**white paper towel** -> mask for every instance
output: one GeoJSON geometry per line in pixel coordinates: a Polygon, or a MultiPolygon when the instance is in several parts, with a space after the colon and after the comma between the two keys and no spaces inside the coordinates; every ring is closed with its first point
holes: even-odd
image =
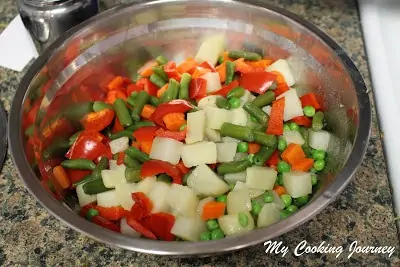
{"type": "Polygon", "coordinates": [[[38,57],[38,52],[30,35],[24,25],[20,16],[18,14],[1,34],[0,37],[0,66],[11,69],[15,71],[22,71],[27,64],[33,59],[38,57]]]}

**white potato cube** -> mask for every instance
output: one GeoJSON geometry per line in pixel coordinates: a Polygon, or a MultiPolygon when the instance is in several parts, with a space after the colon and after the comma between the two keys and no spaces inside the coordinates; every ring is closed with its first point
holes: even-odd
{"type": "Polygon", "coordinates": [[[76,186],[76,191],[78,199],[79,205],[82,207],[88,204],[93,203],[97,201],[97,196],[96,194],[92,195],[89,195],[84,192],[83,188],[83,184],[76,186]]]}
{"type": "Polygon", "coordinates": [[[191,167],[196,166],[202,164],[212,164],[217,162],[217,148],[215,143],[211,142],[199,142],[194,144],[184,145],[182,148],[182,161],[186,167],[191,167]]]}
{"type": "Polygon", "coordinates": [[[229,187],[223,180],[219,178],[215,172],[211,170],[206,164],[201,164],[195,168],[190,175],[187,180],[187,185],[194,190],[197,194],[207,196],[211,196],[215,197],[223,194],[229,191],[229,187]]]}
{"type": "Polygon", "coordinates": [[[201,63],[205,61],[209,61],[210,63],[214,65],[217,63],[219,55],[224,51],[225,47],[225,35],[223,34],[220,34],[212,36],[206,38],[201,44],[196,54],[195,59],[198,63],[201,63]]]}
{"type": "Polygon", "coordinates": [[[266,105],[268,106],[265,106],[261,109],[270,116],[271,114],[272,106],[270,105],[266,105]]]}
{"type": "Polygon", "coordinates": [[[221,137],[219,131],[213,129],[207,128],[205,130],[205,134],[208,140],[214,142],[221,142],[221,137]]]}
{"type": "Polygon", "coordinates": [[[291,171],[293,172],[288,172],[283,174],[283,185],[288,193],[290,195],[294,198],[305,196],[312,193],[312,186],[311,177],[310,173],[308,173],[297,171],[291,171]]]}
{"type": "Polygon", "coordinates": [[[246,184],[251,188],[266,190],[272,190],[274,186],[277,176],[277,171],[271,168],[258,166],[253,166],[246,169],[246,184]]]}
{"type": "Polygon", "coordinates": [[[227,210],[228,214],[238,214],[239,212],[243,212],[250,211],[251,209],[251,201],[248,190],[240,190],[236,191],[231,191],[227,196],[227,210]]]}
{"type": "Polygon", "coordinates": [[[327,151],[331,137],[331,135],[329,132],[321,130],[322,131],[313,132],[315,131],[310,130],[309,133],[309,146],[314,149],[327,151]]]}
{"type": "Polygon", "coordinates": [[[218,72],[209,72],[205,74],[200,77],[204,79],[207,81],[207,85],[206,89],[207,93],[211,93],[219,90],[220,88],[221,90],[221,85],[220,78],[218,72]]]}
{"type": "Polygon", "coordinates": [[[197,107],[200,109],[205,109],[207,107],[212,107],[217,108],[216,102],[218,98],[221,98],[221,96],[217,95],[211,95],[203,98],[199,101],[197,107]]]}
{"type": "Polygon", "coordinates": [[[290,89],[276,98],[279,99],[283,97],[285,97],[284,117],[284,121],[287,121],[299,116],[303,116],[304,115],[302,105],[299,97],[298,96],[297,92],[295,89],[290,89]]]}
{"type": "Polygon", "coordinates": [[[150,154],[150,158],[165,161],[175,165],[179,162],[182,149],[183,143],[178,141],[171,138],[160,137],[156,137],[153,141],[153,142],[150,154]]]}
{"type": "Polygon", "coordinates": [[[97,204],[102,207],[114,207],[119,206],[122,204],[119,202],[119,198],[117,196],[115,188],[114,190],[110,190],[102,193],[97,194],[97,204]]]}
{"type": "Polygon", "coordinates": [[[156,183],[156,177],[154,176],[150,176],[152,177],[147,177],[143,179],[143,180],[138,183],[137,182],[137,187],[135,188],[135,192],[141,192],[145,194],[147,194],[152,190],[156,183]]]}
{"type": "Polygon", "coordinates": [[[120,152],[122,152],[129,148],[129,138],[127,137],[123,137],[116,139],[109,142],[109,144],[111,151],[112,154],[116,154],[120,152]]]}
{"type": "Polygon", "coordinates": [[[226,142],[224,143],[218,143],[216,144],[217,150],[217,162],[229,162],[233,161],[236,154],[237,147],[237,143],[235,142],[226,142]]]}
{"type": "Polygon", "coordinates": [[[256,198],[263,194],[266,191],[262,189],[252,188],[250,188],[247,184],[240,181],[237,181],[232,191],[235,191],[244,190],[248,191],[248,193],[251,199],[256,198]]]}
{"type": "Polygon", "coordinates": [[[106,188],[115,188],[116,186],[117,185],[121,183],[126,183],[125,175],[125,171],[126,167],[123,165],[125,167],[120,167],[114,170],[102,170],[101,173],[102,180],[106,188]]]}
{"type": "Polygon", "coordinates": [[[244,212],[244,213],[248,218],[248,225],[245,227],[242,226],[239,221],[239,215],[237,214],[231,214],[222,216],[218,218],[218,222],[221,230],[223,231],[226,236],[238,235],[247,233],[254,229],[254,221],[252,215],[248,212],[244,212]]]}
{"type": "Polygon", "coordinates": [[[301,146],[304,145],[305,141],[300,132],[298,131],[284,131],[283,135],[283,139],[288,143],[286,144],[292,144],[290,143],[301,145],[301,146]]]}
{"type": "Polygon", "coordinates": [[[151,200],[153,204],[153,208],[152,211],[153,213],[160,212],[167,212],[169,211],[169,207],[167,203],[167,198],[169,193],[170,187],[167,183],[163,182],[156,182],[156,183],[152,189],[148,194],[148,196],[151,200]]]}
{"type": "Polygon", "coordinates": [[[187,132],[185,141],[187,145],[188,144],[197,143],[195,142],[203,141],[205,129],[205,123],[206,119],[204,110],[198,110],[200,111],[192,112],[187,114],[187,132]]]}
{"type": "Polygon", "coordinates": [[[246,111],[242,108],[240,107],[230,111],[231,113],[230,118],[231,116],[231,118],[230,122],[233,124],[242,126],[246,126],[248,121],[248,115],[246,111]]]}
{"type": "Polygon", "coordinates": [[[279,221],[280,219],[280,212],[273,203],[267,203],[265,204],[264,204],[258,216],[257,225],[257,227],[266,227],[271,225],[279,221]]]}
{"type": "Polygon", "coordinates": [[[137,185],[136,183],[121,183],[116,185],[115,189],[117,198],[117,200],[125,210],[130,210],[134,203],[133,199],[132,198],[132,193],[135,192],[137,185]]]}
{"type": "Polygon", "coordinates": [[[167,203],[175,213],[187,217],[192,217],[196,214],[196,210],[198,203],[198,199],[196,193],[191,188],[177,184],[172,184],[169,191],[167,199],[167,203]]]}
{"type": "Polygon", "coordinates": [[[175,221],[171,231],[172,234],[181,238],[185,240],[186,241],[192,241],[192,242],[200,240],[200,236],[202,232],[206,231],[206,226],[204,221],[198,216],[190,217],[178,216],[175,221]]]}
{"type": "Polygon", "coordinates": [[[237,184],[235,183],[239,181],[241,182],[245,182],[246,180],[246,171],[242,171],[244,172],[233,173],[225,174],[224,176],[224,180],[229,184],[237,184]]]}
{"type": "Polygon", "coordinates": [[[207,107],[204,109],[206,113],[206,128],[212,128],[210,129],[220,130],[221,126],[226,122],[230,122],[231,120],[231,112],[228,110],[211,107],[207,107]]]}
{"type": "Polygon", "coordinates": [[[285,81],[289,87],[295,84],[295,81],[292,72],[288,63],[287,60],[283,59],[279,59],[265,69],[269,72],[276,71],[278,72],[284,77],[285,81]]]}

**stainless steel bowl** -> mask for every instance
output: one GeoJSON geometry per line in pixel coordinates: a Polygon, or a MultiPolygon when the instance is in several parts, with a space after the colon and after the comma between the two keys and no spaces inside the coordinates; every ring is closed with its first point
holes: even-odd
{"type": "MultiPolygon", "coordinates": [[[[344,51],[328,36],[312,24],[284,10],[258,1],[206,0],[180,1],[164,0],[116,7],[85,22],[56,41],[44,54],[39,57],[24,77],[15,96],[10,115],[9,136],[11,151],[19,173],[29,191],[46,209],[63,222],[82,233],[102,242],[138,252],[165,255],[205,255],[235,250],[260,243],[286,233],[311,219],[337,197],[349,182],[363,158],[370,132],[371,110],[366,88],[361,75],[344,51]],[[141,63],[162,53],[169,58],[177,59],[195,54],[200,38],[216,32],[226,32],[229,48],[244,48],[261,52],[273,58],[290,57],[291,66],[296,74],[297,88],[301,91],[315,91],[322,95],[327,111],[328,126],[334,135],[329,151],[326,170],[322,177],[322,181],[309,204],[290,217],[268,228],[258,229],[240,237],[231,237],[216,241],[191,243],[187,242],[167,242],[135,239],[105,230],[74,214],[75,203],[69,199],[58,201],[45,188],[52,162],[57,161],[55,153],[46,155],[50,161],[39,164],[42,175],[35,171],[31,151],[23,149],[31,146],[24,133],[29,116],[26,109],[39,102],[40,108],[36,120],[36,131],[42,138],[35,147],[38,155],[49,146],[63,141],[68,135],[68,129],[60,128],[57,119],[68,120],[60,115],[63,108],[71,105],[71,96],[78,85],[85,83],[96,87],[96,80],[90,83],[90,77],[99,77],[108,72],[124,74],[135,69],[141,63]],[[128,65],[123,63],[128,58],[135,60],[128,65]]],[[[88,96],[79,94],[82,99],[88,96]]]]}

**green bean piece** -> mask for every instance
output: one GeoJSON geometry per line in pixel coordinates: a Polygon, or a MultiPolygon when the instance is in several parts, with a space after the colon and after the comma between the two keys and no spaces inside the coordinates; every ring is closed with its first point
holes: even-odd
{"type": "Polygon", "coordinates": [[[247,227],[249,220],[248,216],[246,216],[248,215],[242,212],[241,211],[238,215],[239,224],[243,227],[247,227]]]}
{"type": "Polygon", "coordinates": [[[82,131],[78,131],[69,138],[69,145],[72,146],[74,142],[75,142],[79,135],[82,131]]]}
{"type": "Polygon", "coordinates": [[[218,97],[216,100],[216,104],[218,108],[229,110],[231,109],[231,105],[229,101],[226,99],[222,97],[218,97]]]}
{"type": "Polygon", "coordinates": [[[190,74],[186,73],[183,73],[181,79],[180,84],[179,99],[183,99],[188,100],[189,98],[189,89],[190,83],[192,78],[190,74]]]}
{"type": "Polygon", "coordinates": [[[267,125],[268,123],[269,118],[268,114],[264,112],[261,108],[253,104],[253,103],[248,102],[243,105],[243,109],[247,111],[250,115],[256,118],[259,123],[263,125],[267,125]]]}
{"type": "Polygon", "coordinates": [[[93,102],[83,102],[85,103],[81,103],[70,106],[64,111],[64,115],[68,118],[67,119],[74,121],[78,121],[82,119],[86,114],[93,112],[93,102]]]}
{"type": "Polygon", "coordinates": [[[156,107],[160,104],[160,99],[154,96],[150,96],[150,101],[149,99],[150,104],[156,107]]]}
{"type": "Polygon", "coordinates": [[[248,127],[236,125],[235,124],[224,122],[220,129],[220,134],[222,137],[227,136],[241,140],[249,142],[253,142],[255,140],[254,137],[253,130],[248,127]]]}
{"type": "Polygon", "coordinates": [[[142,127],[149,126],[154,126],[155,124],[153,122],[149,121],[140,121],[133,124],[133,125],[125,129],[130,131],[132,132],[142,127]]]}
{"type": "Polygon", "coordinates": [[[96,176],[92,174],[90,174],[86,176],[82,179],[74,183],[73,182],[73,186],[75,186],[75,187],[81,184],[83,184],[96,180],[98,180],[98,178],[96,178],[96,176]]]}
{"type": "Polygon", "coordinates": [[[57,140],[43,151],[42,153],[43,158],[47,160],[57,156],[63,156],[68,151],[70,147],[70,143],[69,140],[57,140]]]}
{"type": "Polygon", "coordinates": [[[30,125],[25,131],[25,135],[28,136],[28,137],[33,135],[34,133],[34,124],[30,125]]]}
{"type": "Polygon", "coordinates": [[[244,171],[253,164],[247,159],[244,160],[236,161],[225,163],[220,164],[217,169],[218,174],[221,175],[227,174],[230,173],[236,173],[244,171]]]}
{"type": "Polygon", "coordinates": [[[243,87],[239,86],[234,88],[227,94],[227,98],[231,98],[234,97],[239,98],[243,96],[245,92],[245,89],[243,87]]]}
{"type": "Polygon", "coordinates": [[[137,160],[142,163],[149,160],[150,159],[148,155],[134,147],[131,146],[124,152],[130,157],[137,160]]]}
{"type": "Polygon", "coordinates": [[[172,183],[172,178],[168,175],[164,173],[165,174],[161,174],[157,176],[157,181],[162,182],[164,182],[170,184],[172,183]]]}
{"type": "Polygon", "coordinates": [[[166,83],[163,78],[158,75],[155,73],[153,73],[150,77],[149,79],[151,83],[152,83],[158,87],[160,88],[163,87],[166,83]]]}
{"type": "Polygon", "coordinates": [[[178,86],[177,86],[173,88],[174,90],[172,96],[173,99],[177,99],[179,98],[180,86],[178,82],[178,86]]]}
{"type": "Polygon", "coordinates": [[[136,160],[132,158],[127,155],[125,155],[124,160],[124,164],[129,168],[139,170],[141,168],[141,164],[136,160]]]}
{"type": "Polygon", "coordinates": [[[268,89],[271,90],[276,90],[277,86],[277,82],[275,80],[268,89]]]}
{"type": "Polygon", "coordinates": [[[235,63],[231,61],[226,61],[226,74],[225,85],[228,85],[233,81],[235,73],[235,63]]]}
{"type": "Polygon", "coordinates": [[[257,53],[240,50],[233,50],[228,53],[228,57],[232,59],[236,59],[243,58],[248,61],[257,61],[262,59],[262,57],[258,54],[257,53]]]}
{"type": "Polygon", "coordinates": [[[156,66],[152,68],[154,74],[158,75],[161,79],[162,78],[165,83],[168,82],[169,78],[167,74],[165,72],[162,66],[156,66]]]}
{"type": "Polygon", "coordinates": [[[130,107],[134,107],[136,103],[136,98],[137,96],[135,97],[131,95],[131,96],[128,97],[126,101],[130,107]]]}
{"type": "Polygon", "coordinates": [[[309,130],[303,127],[301,127],[300,126],[299,131],[303,138],[305,142],[302,146],[303,150],[307,157],[311,157],[312,153],[312,149],[309,146],[308,135],[309,137],[309,130]]]}
{"type": "Polygon", "coordinates": [[[95,180],[94,180],[84,184],[83,187],[82,187],[85,194],[92,195],[105,192],[114,189],[105,187],[104,183],[103,183],[102,179],[97,179],[95,180]]]}
{"type": "Polygon", "coordinates": [[[127,127],[131,126],[133,123],[133,121],[129,113],[129,111],[126,105],[124,100],[120,99],[116,99],[113,105],[117,116],[122,126],[127,127]]]}
{"type": "Polygon", "coordinates": [[[218,58],[218,65],[222,64],[224,62],[224,58],[223,55],[220,55],[218,58]]]}
{"type": "Polygon", "coordinates": [[[268,91],[256,97],[251,103],[260,108],[271,104],[275,99],[275,93],[271,91],[268,91]]]}
{"type": "Polygon", "coordinates": [[[323,112],[319,111],[318,112],[317,111],[313,117],[312,122],[312,127],[311,127],[313,131],[319,131],[323,129],[323,124],[324,116],[323,112]]]}
{"type": "Polygon", "coordinates": [[[254,155],[254,164],[258,166],[264,166],[265,162],[270,158],[275,150],[275,149],[276,148],[272,147],[261,146],[260,150],[254,155]]]}
{"type": "Polygon", "coordinates": [[[104,109],[108,109],[113,110],[113,106],[107,103],[100,101],[95,101],[93,104],[93,110],[94,112],[98,112],[104,109]]]}
{"type": "Polygon", "coordinates": [[[261,132],[265,132],[267,128],[267,125],[262,125],[258,123],[253,123],[250,125],[247,126],[250,127],[252,130],[261,132]]]}
{"type": "Polygon", "coordinates": [[[140,170],[132,168],[127,167],[125,170],[125,176],[126,182],[130,183],[139,182],[141,180],[140,175],[140,170]]]}
{"type": "Polygon", "coordinates": [[[127,137],[131,139],[133,139],[132,133],[133,133],[132,131],[128,130],[122,130],[122,131],[112,134],[109,136],[111,140],[115,140],[122,137],[127,137]]]}
{"type": "MultiPolygon", "coordinates": [[[[131,115],[132,119],[136,122],[140,121],[141,117],[140,116],[142,112],[144,105],[148,103],[150,98],[149,94],[145,91],[140,91],[137,97],[136,101],[136,105],[133,107],[131,115]]],[[[121,123],[122,125],[122,122],[121,123]]]]}
{"type": "Polygon", "coordinates": [[[216,229],[219,228],[219,225],[216,219],[210,219],[206,221],[206,225],[207,229],[211,231],[216,229]]]}
{"type": "Polygon", "coordinates": [[[162,97],[162,101],[163,103],[168,102],[174,99],[175,94],[178,90],[179,93],[179,84],[176,80],[171,78],[167,89],[165,92],[162,97]]]}
{"type": "Polygon", "coordinates": [[[254,138],[254,142],[268,147],[274,147],[274,149],[277,145],[277,138],[275,135],[271,135],[263,133],[264,132],[253,131],[254,138]]]}
{"type": "Polygon", "coordinates": [[[168,60],[165,56],[161,55],[156,58],[156,62],[160,65],[164,65],[168,63],[168,60]]]}
{"type": "Polygon", "coordinates": [[[93,162],[87,159],[68,159],[70,160],[66,160],[61,163],[61,166],[65,168],[71,169],[90,170],[94,170],[96,166],[93,162]]]}

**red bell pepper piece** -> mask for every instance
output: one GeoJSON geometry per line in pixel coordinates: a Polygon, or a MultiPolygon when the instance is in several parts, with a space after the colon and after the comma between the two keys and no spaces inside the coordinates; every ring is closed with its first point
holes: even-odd
{"type": "Polygon", "coordinates": [[[120,219],[125,216],[128,212],[126,210],[119,206],[113,207],[107,207],[95,206],[95,208],[99,213],[100,216],[104,218],[112,221],[116,221],[120,219]]]}
{"type": "Polygon", "coordinates": [[[167,241],[171,241],[175,240],[175,236],[171,233],[171,230],[173,226],[175,221],[175,217],[172,214],[161,212],[157,213],[155,213],[150,215],[146,220],[146,225],[148,225],[150,230],[161,240],[167,241]]]}
{"type": "Polygon", "coordinates": [[[177,100],[173,100],[167,103],[163,103],[158,106],[151,116],[151,120],[158,125],[165,127],[165,124],[163,120],[164,116],[171,113],[184,113],[190,110],[194,107],[191,103],[185,100],[181,100],[179,99],[177,100]]]}
{"type": "Polygon", "coordinates": [[[116,133],[121,131],[125,129],[124,128],[120,122],[117,116],[115,116],[114,124],[113,126],[112,133],[116,133]]]}
{"type": "Polygon", "coordinates": [[[66,172],[68,177],[72,184],[77,182],[81,180],[85,177],[91,173],[91,171],[85,170],[69,169],[65,169],[66,172]]]}
{"type": "Polygon", "coordinates": [[[93,216],[92,218],[92,222],[102,227],[115,232],[120,232],[120,228],[114,223],[111,221],[107,219],[102,217],[103,216],[93,216]]]}
{"type": "Polygon", "coordinates": [[[93,112],[86,114],[82,120],[80,121],[84,129],[89,129],[97,131],[101,131],[111,124],[114,118],[115,113],[113,110],[109,109],[104,109],[102,110],[97,112],[93,112]]]}
{"type": "Polygon", "coordinates": [[[128,98],[133,92],[139,92],[143,90],[144,88],[144,84],[131,84],[127,86],[127,94],[128,98]]]}
{"type": "Polygon", "coordinates": [[[145,142],[152,142],[156,135],[158,128],[157,126],[146,126],[140,128],[135,131],[134,130],[133,136],[136,140],[136,141],[140,143],[145,142]]]}
{"type": "Polygon", "coordinates": [[[98,137],[94,137],[94,136],[82,133],[81,133],[66,155],[67,158],[72,159],[82,158],[86,159],[93,160],[104,154],[107,150],[107,146],[102,143],[99,139],[98,137]]]}
{"type": "Polygon", "coordinates": [[[168,78],[172,78],[180,82],[181,78],[181,74],[178,72],[177,67],[175,62],[171,61],[168,62],[168,63],[164,65],[164,72],[167,74],[168,78]]]}
{"type": "Polygon", "coordinates": [[[190,170],[190,168],[188,168],[184,165],[182,160],[180,160],[180,161],[176,166],[181,172],[183,174],[187,174],[190,170]]]}
{"type": "Polygon", "coordinates": [[[246,89],[252,92],[259,93],[257,94],[262,94],[266,92],[266,91],[272,84],[276,79],[278,77],[274,74],[269,72],[264,71],[262,72],[254,72],[244,73],[241,77],[239,81],[239,84],[246,89]]]}
{"type": "Polygon", "coordinates": [[[207,82],[208,81],[202,78],[195,78],[191,80],[189,88],[189,95],[190,99],[194,99],[198,100],[206,96],[207,82]]]}
{"type": "Polygon", "coordinates": [[[313,107],[317,110],[319,110],[321,109],[321,105],[319,103],[315,94],[314,93],[310,93],[305,95],[304,95],[301,97],[300,98],[301,104],[302,102],[302,107],[308,106],[312,106],[313,107]]]}
{"type": "Polygon", "coordinates": [[[96,206],[95,204],[91,203],[89,204],[88,204],[82,207],[81,208],[79,212],[79,215],[83,217],[86,217],[88,211],[93,208],[93,210],[96,206]]]}
{"type": "Polygon", "coordinates": [[[143,90],[145,90],[148,94],[153,96],[157,96],[158,87],[152,83],[150,81],[148,78],[140,78],[136,83],[136,85],[141,86],[143,86],[143,90]]]}
{"type": "Polygon", "coordinates": [[[214,66],[207,61],[202,62],[199,66],[199,67],[203,67],[204,68],[209,69],[213,72],[214,72],[216,71],[214,66]]]}
{"type": "Polygon", "coordinates": [[[275,150],[271,156],[266,162],[267,167],[268,166],[273,165],[271,166],[276,166],[278,164],[279,160],[279,151],[277,150],[275,150]]]}
{"type": "Polygon", "coordinates": [[[283,120],[284,116],[285,98],[283,97],[273,102],[269,121],[268,122],[268,126],[266,132],[267,134],[278,135],[282,135],[283,133],[283,120]]]}
{"type": "Polygon", "coordinates": [[[124,163],[125,153],[126,152],[119,152],[118,154],[117,165],[122,165],[124,163]]]}
{"type": "Polygon", "coordinates": [[[240,86],[239,85],[239,82],[236,80],[234,80],[228,85],[223,86],[221,89],[210,94],[211,95],[220,95],[224,97],[226,97],[229,92],[236,87],[240,86]]]}
{"type": "Polygon", "coordinates": [[[307,128],[311,127],[312,123],[312,120],[309,118],[305,116],[299,116],[294,118],[290,121],[293,122],[301,126],[307,127],[307,128]]]}
{"type": "Polygon", "coordinates": [[[137,193],[132,193],[132,198],[135,202],[131,209],[131,215],[132,215],[134,219],[141,220],[146,217],[150,214],[153,207],[153,203],[152,202],[144,193],[140,192],[135,192],[137,193]]]}
{"type": "Polygon", "coordinates": [[[176,131],[178,132],[172,131],[167,131],[161,128],[156,131],[156,136],[168,138],[174,139],[178,141],[182,141],[185,140],[186,136],[186,129],[182,131],[176,131]]]}
{"type": "Polygon", "coordinates": [[[159,160],[150,160],[143,163],[143,164],[141,168],[141,177],[144,178],[150,176],[157,175],[163,173],[165,173],[172,177],[173,183],[182,184],[182,176],[183,176],[180,170],[175,166],[168,162],[166,162],[159,160]]]}
{"type": "Polygon", "coordinates": [[[285,81],[284,83],[279,83],[278,82],[277,87],[273,92],[275,93],[275,97],[277,97],[282,94],[289,90],[290,89],[288,85],[287,85],[285,81]]]}
{"type": "Polygon", "coordinates": [[[156,240],[157,238],[154,233],[152,233],[149,229],[145,227],[137,220],[136,220],[132,214],[128,214],[126,218],[127,220],[127,224],[135,230],[147,238],[156,240]]]}
{"type": "Polygon", "coordinates": [[[121,89],[117,89],[108,92],[107,97],[105,102],[112,105],[115,101],[115,100],[119,98],[124,100],[125,102],[127,98],[125,91],[121,89]]]}

